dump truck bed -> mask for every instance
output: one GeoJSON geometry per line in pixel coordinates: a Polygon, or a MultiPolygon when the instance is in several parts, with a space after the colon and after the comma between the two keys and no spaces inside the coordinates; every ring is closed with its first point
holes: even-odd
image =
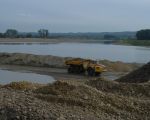
{"type": "Polygon", "coordinates": [[[90,61],[91,60],[87,60],[81,59],[80,58],[78,59],[68,60],[64,63],[67,65],[83,65],[85,61],[86,62],[90,61]]]}

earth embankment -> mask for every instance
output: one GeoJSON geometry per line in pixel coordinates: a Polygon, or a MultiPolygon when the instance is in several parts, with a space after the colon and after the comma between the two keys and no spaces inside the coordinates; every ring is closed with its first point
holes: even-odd
{"type": "MultiPolygon", "coordinates": [[[[21,53],[0,53],[0,64],[18,65],[29,66],[39,67],[43,67],[60,68],[66,68],[65,61],[73,58],[67,57],[61,57],[49,55],[37,55],[21,53]]],[[[123,72],[129,72],[138,68],[142,64],[132,63],[125,63],[118,61],[114,62],[107,60],[100,60],[99,62],[104,65],[106,66],[108,71],[123,72]]]]}

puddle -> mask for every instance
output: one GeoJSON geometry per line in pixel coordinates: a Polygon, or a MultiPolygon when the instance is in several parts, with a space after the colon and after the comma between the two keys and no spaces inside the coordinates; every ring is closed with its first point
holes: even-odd
{"type": "Polygon", "coordinates": [[[11,82],[24,81],[32,82],[35,83],[39,83],[44,84],[51,83],[55,81],[53,77],[45,75],[35,74],[37,73],[24,72],[20,72],[12,71],[4,70],[0,69],[0,84],[7,84],[11,82]]]}
{"type": "Polygon", "coordinates": [[[103,77],[109,80],[115,80],[119,78],[124,75],[126,74],[124,73],[119,72],[121,73],[118,72],[105,72],[107,73],[103,73],[103,77]]]}

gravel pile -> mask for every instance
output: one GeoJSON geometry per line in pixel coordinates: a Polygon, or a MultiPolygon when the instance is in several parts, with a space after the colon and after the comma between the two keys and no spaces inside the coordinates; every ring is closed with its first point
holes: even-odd
{"type": "MultiPolygon", "coordinates": [[[[43,86],[34,90],[25,91],[21,90],[16,90],[13,86],[0,88],[0,119],[5,120],[117,120],[115,119],[124,120],[139,120],[143,119],[146,120],[150,119],[150,105],[149,96],[143,98],[141,97],[139,98],[137,97],[118,94],[115,92],[104,91],[93,86],[85,84],[84,82],[58,81],[56,83],[43,86]]],[[[147,89],[144,85],[145,89],[147,89]]]]}
{"type": "Polygon", "coordinates": [[[14,90],[6,89],[2,88],[1,90],[0,88],[0,120],[75,120],[79,119],[84,120],[92,120],[90,119],[98,120],[98,118],[94,116],[95,115],[91,113],[87,110],[83,109],[79,107],[74,106],[74,107],[52,102],[47,102],[39,99],[35,97],[33,93],[31,92],[18,91],[14,90]]]}
{"type": "Polygon", "coordinates": [[[106,80],[102,78],[95,80],[87,81],[86,84],[95,88],[98,90],[102,91],[106,93],[111,93],[117,95],[121,95],[129,97],[142,98],[144,99],[145,98],[149,99],[150,95],[150,84],[148,83],[140,84],[132,83],[134,84],[121,83],[121,82],[119,83],[114,81],[106,80]]]}
{"type": "Polygon", "coordinates": [[[0,64],[5,64],[20,65],[32,66],[39,67],[54,67],[61,68],[65,67],[64,63],[67,58],[60,57],[48,55],[35,55],[31,54],[17,53],[0,53],[0,64]]]}
{"type": "Polygon", "coordinates": [[[120,82],[133,83],[141,83],[150,81],[150,62],[140,68],[122,77],[116,80],[116,81],[120,82]]]}
{"type": "Polygon", "coordinates": [[[52,109],[49,109],[49,111],[45,110],[45,106],[46,107],[49,105],[33,97],[32,96],[30,93],[20,92],[15,91],[6,89],[0,89],[0,119],[3,120],[37,120],[41,119],[42,120],[46,119],[55,120],[56,118],[56,117],[52,112],[51,113],[52,109]]]}

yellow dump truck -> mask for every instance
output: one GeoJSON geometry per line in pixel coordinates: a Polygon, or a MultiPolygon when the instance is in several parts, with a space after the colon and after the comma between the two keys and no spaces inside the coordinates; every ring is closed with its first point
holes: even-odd
{"type": "Polygon", "coordinates": [[[68,67],[68,73],[72,73],[81,74],[87,73],[89,76],[99,76],[102,72],[106,71],[106,67],[104,65],[100,64],[99,65],[96,61],[83,59],[78,58],[76,59],[66,60],[65,63],[68,67]]]}

